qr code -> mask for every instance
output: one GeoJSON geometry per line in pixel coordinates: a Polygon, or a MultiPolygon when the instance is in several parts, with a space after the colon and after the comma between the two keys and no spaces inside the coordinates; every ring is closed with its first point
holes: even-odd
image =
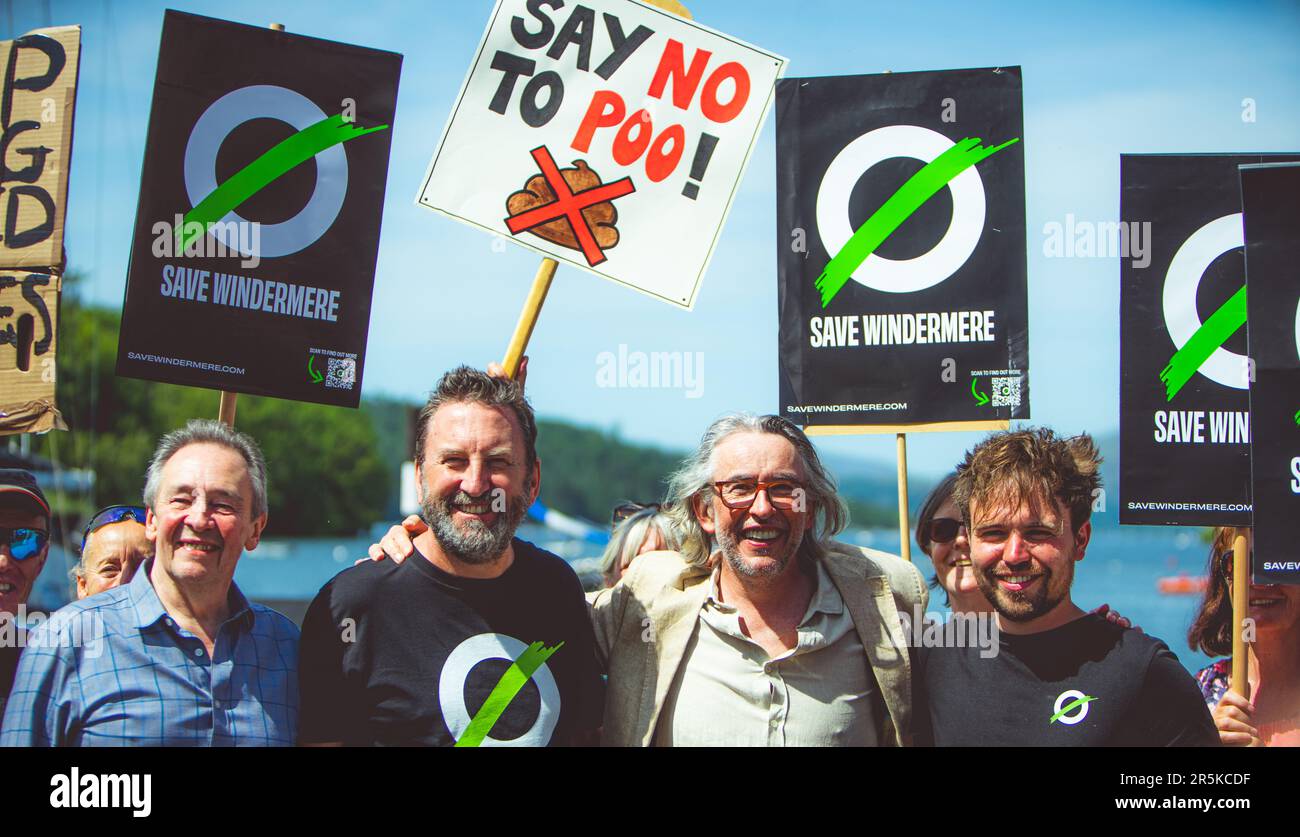
{"type": "Polygon", "coordinates": [[[1021,378],[1017,377],[993,377],[992,382],[992,407],[1019,407],[1021,403],[1021,378]]]}
{"type": "Polygon", "coordinates": [[[351,358],[329,358],[328,363],[326,381],[326,387],[336,388],[351,389],[355,386],[356,370],[356,360],[351,358]]]}

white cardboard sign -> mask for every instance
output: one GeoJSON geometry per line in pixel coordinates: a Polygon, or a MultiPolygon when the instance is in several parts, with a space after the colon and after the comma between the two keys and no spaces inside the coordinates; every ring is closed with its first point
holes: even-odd
{"type": "Polygon", "coordinates": [[[691,309],[769,106],[775,82],[785,68],[785,59],[653,7],[631,0],[499,0],[417,197],[417,203],[676,305],[691,309]]]}

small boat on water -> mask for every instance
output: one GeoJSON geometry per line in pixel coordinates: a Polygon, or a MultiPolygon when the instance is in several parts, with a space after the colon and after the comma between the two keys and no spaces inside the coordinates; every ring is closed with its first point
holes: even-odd
{"type": "Polygon", "coordinates": [[[1208,578],[1203,576],[1192,576],[1184,572],[1174,576],[1160,577],[1157,581],[1158,592],[1163,595],[1197,595],[1203,593],[1208,585],[1208,578]]]}

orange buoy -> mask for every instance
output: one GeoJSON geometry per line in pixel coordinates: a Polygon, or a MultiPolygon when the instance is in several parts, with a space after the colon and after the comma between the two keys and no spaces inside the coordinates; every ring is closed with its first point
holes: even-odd
{"type": "Polygon", "coordinates": [[[1208,585],[1208,578],[1201,576],[1193,577],[1184,572],[1178,575],[1159,578],[1157,584],[1158,592],[1165,595],[1192,595],[1204,593],[1208,585]]]}

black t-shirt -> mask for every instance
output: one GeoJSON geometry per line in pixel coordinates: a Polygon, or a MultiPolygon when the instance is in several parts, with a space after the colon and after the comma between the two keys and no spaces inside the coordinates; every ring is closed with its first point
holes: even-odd
{"type": "Polygon", "coordinates": [[[7,644],[0,644],[0,720],[2,720],[7,699],[13,686],[17,668],[22,649],[16,645],[11,647],[7,644]]]}
{"type": "Polygon", "coordinates": [[[304,743],[342,742],[351,745],[497,745],[540,746],[576,743],[599,726],[603,697],[590,620],[581,585],[572,568],[558,557],[515,538],[513,565],[497,579],[470,579],[453,576],[434,566],[417,550],[400,565],[391,561],[367,562],[341,572],[323,587],[304,617],[300,650],[300,740],[304,743]]]}
{"type": "Polygon", "coordinates": [[[954,746],[1218,746],[1217,731],[1196,683],[1162,642],[1136,630],[1119,627],[1091,613],[1058,628],[1032,635],[999,634],[995,657],[983,658],[979,646],[919,649],[916,668],[916,741],[920,745],[954,746]]]}

